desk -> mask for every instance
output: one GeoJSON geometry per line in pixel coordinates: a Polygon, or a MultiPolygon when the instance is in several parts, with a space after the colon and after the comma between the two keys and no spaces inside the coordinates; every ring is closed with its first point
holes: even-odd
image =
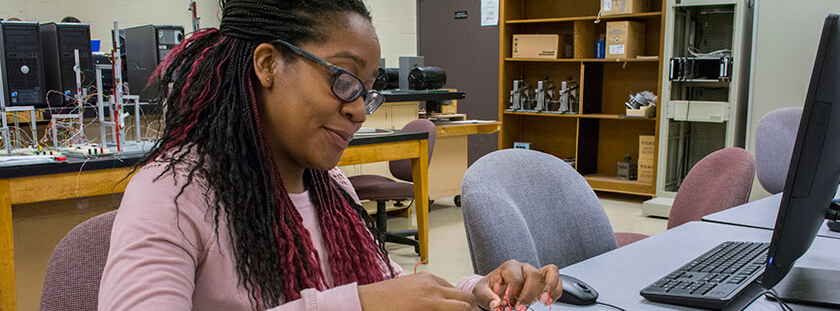
{"type": "MultiPolygon", "coordinates": [[[[704,222],[691,222],[657,235],[561,269],[560,273],[573,276],[593,286],[600,294],[598,301],[615,305],[630,311],[649,310],[701,310],[692,308],[648,301],[638,294],[640,290],[720,243],[728,240],[751,241],[769,241],[772,232],[768,230],[704,222]]],[[[796,266],[815,268],[836,269],[840,260],[837,255],[840,248],[840,239],[817,238],[807,253],[798,261],[796,266]]],[[[746,310],[760,311],[767,310],[779,310],[777,303],[764,298],[760,298],[746,310]]],[[[585,309],[590,310],[613,310],[599,305],[583,306],[573,306],[555,303],[552,308],[559,310],[585,309]]],[[[827,310],[829,309],[795,305],[796,310],[827,310]]],[[[549,308],[533,305],[533,309],[543,311],[549,308]]]]}
{"type": "MultiPolygon", "coordinates": [[[[124,192],[129,179],[122,180],[132,169],[138,157],[119,159],[71,160],[66,163],[0,168],[0,311],[16,310],[16,302],[13,234],[11,205],[50,201],[118,193],[124,192]]],[[[352,141],[341,157],[339,165],[355,164],[411,158],[415,189],[416,201],[421,260],[428,260],[428,238],[427,161],[416,161],[420,159],[427,159],[427,133],[406,133],[398,132],[391,135],[359,138],[352,141]]]]}
{"type": "MultiPolygon", "coordinates": [[[[774,195],[751,202],[725,210],[702,217],[703,221],[764,229],[771,230],[775,227],[775,223],[782,198],[782,192],[774,195]]],[[[831,232],[825,224],[828,221],[825,221],[818,232],[818,236],[829,238],[840,239],[840,232],[831,232]]]]}

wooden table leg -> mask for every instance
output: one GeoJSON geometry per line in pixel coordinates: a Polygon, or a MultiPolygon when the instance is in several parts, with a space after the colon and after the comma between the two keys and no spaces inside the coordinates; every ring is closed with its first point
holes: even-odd
{"type": "Polygon", "coordinates": [[[412,174],[414,186],[414,192],[415,204],[417,211],[417,216],[418,236],[420,255],[420,259],[429,265],[428,252],[428,210],[429,206],[428,197],[428,141],[424,139],[420,141],[420,145],[419,156],[416,158],[412,158],[412,174]]]}
{"type": "Polygon", "coordinates": [[[5,311],[16,311],[15,273],[14,264],[14,248],[12,211],[11,206],[9,181],[3,178],[0,182],[0,310],[5,311]]]}

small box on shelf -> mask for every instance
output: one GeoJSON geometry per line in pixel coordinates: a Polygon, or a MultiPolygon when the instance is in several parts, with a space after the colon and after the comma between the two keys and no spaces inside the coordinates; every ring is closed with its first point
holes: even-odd
{"type": "Polygon", "coordinates": [[[617,162],[617,179],[624,180],[637,180],[637,165],[633,162],[631,157],[626,154],[624,160],[617,162]]]}
{"type": "Polygon", "coordinates": [[[645,183],[653,183],[653,167],[654,163],[653,159],[645,160],[640,159],[638,162],[638,168],[637,172],[638,182],[645,183]]]}
{"type": "Polygon", "coordinates": [[[606,51],[606,58],[616,58],[625,59],[636,58],[636,56],[645,53],[645,24],[641,22],[623,21],[618,21],[614,22],[608,22],[606,27],[607,35],[606,41],[607,46],[606,51]]]}
{"type": "Polygon", "coordinates": [[[514,144],[513,148],[516,149],[528,149],[528,150],[532,149],[532,143],[530,142],[514,142],[514,144]]]}
{"type": "Polygon", "coordinates": [[[641,109],[633,109],[627,108],[626,111],[626,116],[631,117],[642,117],[651,118],[655,117],[656,113],[656,106],[643,106],[639,108],[641,109]]]}
{"type": "Polygon", "coordinates": [[[565,37],[558,34],[514,34],[512,45],[512,57],[517,58],[557,59],[560,54],[559,48],[562,47],[565,55],[565,42],[565,37]]]}
{"type": "Polygon", "coordinates": [[[640,161],[644,160],[648,160],[653,161],[654,157],[655,149],[655,135],[639,135],[639,154],[638,158],[640,161]]]}
{"type": "Polygon", "coordinates": [[[601,0],[601,15],[605,16],[623,14],[633,14],[647,12],[650,10],[651,5],[650,0],[601,0]]]}

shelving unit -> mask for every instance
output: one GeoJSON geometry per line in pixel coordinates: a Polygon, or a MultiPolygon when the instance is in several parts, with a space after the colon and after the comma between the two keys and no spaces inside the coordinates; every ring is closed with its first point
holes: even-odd
{"type": "MultiPolygon", "coordinates": [[[[575,167],[586,179],[595,190],[654,197],[656,190],[656,158],[654,162],[653,183],[617,179],[617,164],[627,153],[636,159],[639,151],[639,135],[655,135],[658,143],[660,111],[652,118],[625,117],[625,104],[629,95],[644,91],[650,91],[658,95],[662,85],[663,51],[664,0],[652,0],[649,12],[599,17],[601,0],[501,0],[499,108],[502,127],[499,137],[499,148],[512,148],[515,142],[531,142],[533,149],[552,154],[560,158],[576,158],[575,167]],[[534,85],[546,76],[557,83],[569,79],[579,83],[579,95],[578,114],[563,114],[539,112],[505,111],[511,107],[509,99],[514,80],[523,79],[534,85]],[[608,21],[636,21],[646,24],[644,54],[650,58],[616,59],[596,59],[596,42],[600,34],[605,34],[608,21]],[[512,58],[512,38],[513,34],[559,34],[572,46],[573,54],[571,58],[546,59],[528,59],[512,58]]],[[[558,55],[565,56],[566,47],[561,46],[558,55]]]]}
{"type": "Polygon", "coordinates": [[[754,11],[749,0],[669,0],[666,6],[665,43],[663,57],[666,69],[662,76],[663,82],[660,99],[663,115],[660,124],[658,167],[656,199],[644,203],[643,214],[666,217],[670,210],[670,205],[683,180],[693,166],[705,156],[719,149],[745,146],[746,127],[753,16],[754,11]],[[713,63],[702,68],[692,62],[690,66],[673,65],[671,60],[687,59],[687,63],[699,59],[692,52],[713,63]],[[710,57],[702,54],[714,51],[726,51],[710,57]],[[688,76],[680,68],[693,67],[688,76]],[[721,59],[729,59],[723,67],[721,59]]]}

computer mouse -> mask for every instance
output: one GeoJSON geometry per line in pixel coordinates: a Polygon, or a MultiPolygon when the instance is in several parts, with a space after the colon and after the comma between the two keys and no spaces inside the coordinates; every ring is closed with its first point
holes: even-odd
{"type": "Polygon", "coordinates": [[[560,274],[560,279],[562,282],[563,293],[557,301],[563,303],[578,305],[589,305],[595,303],[599,295],[597,291],[592,287],[580,280],[568,275],[560,274]]]}

